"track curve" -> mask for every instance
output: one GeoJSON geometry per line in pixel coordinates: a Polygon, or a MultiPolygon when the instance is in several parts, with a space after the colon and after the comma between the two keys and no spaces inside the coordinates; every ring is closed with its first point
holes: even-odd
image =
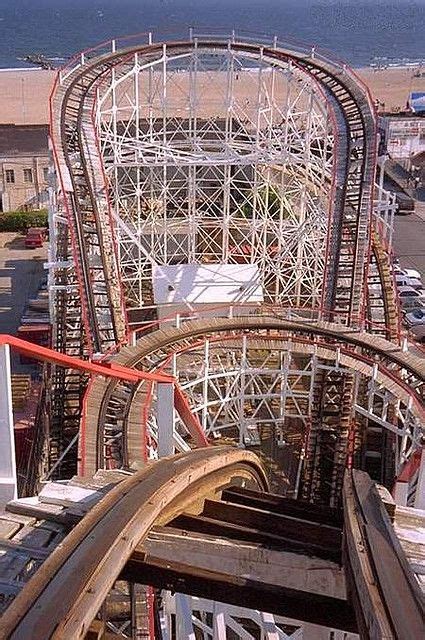
{"type": "MultiPolygon", "coordinates": [[[[204,38],[191,41],[172,41],[166,43],[167,55],[178,55],[194,49],[217,52],[231,48],[254,58],[260,57],[274,65],[291,62],[308,75],[320,86],[334,113],[334,135],[338,142],[333,170],[334,179],[333,200],[329,217],[329,231],[324,280],[323,307],[345,312],[347,324],[357,323],[364,313],[364,289],[370,243],[370,227],[376,148],[376,126],[374,108],[367,90],[347,67],[331,61],[313,52],[308,53],[277,46],[272,47],[250,42],[204,38]]],[[[99,199],[106,187],[101,158],[96,147],[91,116],[96,84],[101,77],[112,69],[119,74],[120,64],[125,72],[125,62],[136,54],[149,61],[162,56],[164,43],[128,47],[93,58],[67,73],[63,72],[52,98],[54,117],[52,121],[52,137],[58,170],[64,191],[74,249],[74,257],[80,282],[81,302],[87,337],[94,351],[104,351],[123,338],[122,312],[119,291],[119,269],[114,257],[113,238],[108,230],[111,217],[106,197],[99,205],[99,199]],[[89,258],[94,236],[98,238],[93,250],[101,264],[94,265],[89,258]],[[91,283],[94,278],[102,286],[96,290],[91,283]],[[110,315],[105,319],[106,308],[110,309],[110,315]]]]}
{"type": "MultiPolygon", "coordinates": [[[[193,320],[185,322],[180,328],[161,328],[141,338],[134,347],[124,347],[113,361],[126,366],[154,370],[163,367],[171,353],[179,353],[207,338],[230,345],[229,340],[237,340],[244,335],[261,347],[278,345],[295,353],[315,355],[327,361],[339,361],[353,371],[358,371],[367,378],[375,377],[382,385],[407,405],[411,405],[415,416],[419,421],[423,421],[422,387],[425,376],[424,360],[377,336],[321,321],[293,321],[267,314],[267,309],[252,316],[193,320]],[[409,385],[405,380],[404,370],[410,374],[409,385]]],[[[105,445],[113,428],[121,437],[121,451],[115,451],[117,467],[143,463],[144,444],[142,422],[142,413],[149,405],[149,395],[151,388],[145,385],[131,388],[118,383],[98,379],[93,381],[86,396],[87,412],[83,430],[80,436],[84,438],[84,452],[80,446],[81,472],[90,473],[106,466],[105,445]]]]}
{"type": "MultiPolygon", "coordinates": [[[[190,39],[158,42],[131,39],[118,51],[114,40],[111,50],[101,47],[83,54],[77,63],[71,63],[61,71],[51,99],[51,133],[55,157],[68,223],[74,263],[80,291],[80,305],[88,353],[112,353],[127,340],[127,331],[123,280],[115,244],[113,216],[108,194],[110,186],[105,172],[106,160],[102,155],[96,129],[95,115],[100,83],[110,75],[116,86],[125,78],[135,59],[138,64],[154,65],[163,59],[174,59],[191,54],[220,55],[228,51],[255,61],[259,60],[276,69],[295,69],[307,79],[326,107],[334,139],[331,154],[333,158],[330,180],[327,246],[324,264],[321,309],[322,318],[339,321],[347,326],[364,326],[365,317],[373,324],[373,314],[368,312],[367,278],[371,252],[372,210],[376,157],[376,115],[368,90],[347,66],[323,56],[318,51],[287,46],[274,41],[254,43],[249,39],[192,33],[190,39]]],[[[136,433],[145,401],[132,387],[123,386],[111,393],[107,403],[98,396],[104,411],[105,434],[98,438],[94,465],[104,466],[105,455],[125,466],[132,466],[130,451],[138,450],[137,459],[143,456],[144,444],[136,433]],[[135,428],[123,429],[122,424],[132,424],[135,428]]],[[[384,319],[376,330],[390,337],[398,336],[396,312],[391,284],[381,260],[378,275],[384,300],[384,319]]],[[[56,345],[59,350],[67,350],[66,338],[58,337],[64,342],[56,345]]],[[[77,313],[66,306],[60,313],[77,313]]],[[[76,433],[78,416],[74,411],[76,433]]]]}
{"type": "Polygon", "coordinates": [[[136,474],[132,475],[110,491],[75,527],[63,542],[44,562],[42,571],[38,571],[26,584],[2,616],[1,627],[3,638],[24,640],[31,638],[84,638],[88,628],[136,545],[144,539],[154,524],[164,524],[199,500],[226,487],[248,482],[262,490],[267,490],[267,479],[260,462],[254,454],[229,447],[216,447],[195,451],[163,460],[136,474]]]}

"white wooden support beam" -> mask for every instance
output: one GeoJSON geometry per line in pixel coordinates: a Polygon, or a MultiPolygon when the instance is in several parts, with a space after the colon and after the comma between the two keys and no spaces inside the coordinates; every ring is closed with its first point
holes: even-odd
{"type": "Polygon", "coordinates": [[[10,349],[9,345],[2,345],[0,348],[0,440],[1,444],[0,449],[0,510],[9,501],[17,498],[17,485],[13,414],[10,360],[10,349]]]}
{"type": "MultiPolygon", "coordinates": [[[[260,615],[264,640],[281,640],[281,637],[279,636],[279,632],[276,626],[275,621],[274,615],[269,613],[261,612],[260,615]]],[[[287,636],[284,637],[287,638],[287,636]]]]}
{"type": "Polygon", "coordinates": [[[417,509],[425,509],[425,447],[423,447],[421,455],[421,459],[419,468],[417,485],[414,503],[414,507],[417,509]]]}
{"type": "Polygon", "coordinates": [[[174,454],[174,439],[173,435],[174,429],[174,387],[172,383],[157,383],[157,414],[158,436],[158,454],[159,458],[174,454]]]}
{"type": "Polygon", "coordinates": [[[217,602],[213,602],[213,640],[227,640],[226,623],[225,617],[226,615],[226,609],[224,604],[217,602]]]}
{"type": "Polygon", "coordinates": [[[194,628],[192,622],[192,615],[191,600],[190,596],[178,593],[175,595],[176,617],[176,637],[180,640],[196,640],[194,628]]]}
{"type": "Polygon", "coordinates": [[[401,481],[396,481],[394,488],[394,499],[397,505],[407,506],[407,502],[409,490],[409,486],[407,482],[401,481]]]}

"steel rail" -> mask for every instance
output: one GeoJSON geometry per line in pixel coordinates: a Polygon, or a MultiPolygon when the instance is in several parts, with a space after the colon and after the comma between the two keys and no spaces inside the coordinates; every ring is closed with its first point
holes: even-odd
{"type": "Polygon", "coordinates": [[[268,485],[265,471],[257,457],[252,453],[229,447],[212,447],[165,459],[128,478],[115,487],[99,502],[90,511],[44,562],[43,569],[32,576],[3,615],[1,622],[1,638],[25,640],[32,638],[83,638],[103,602],[136,546],[141,543],[155,524],[165,524],[200,500],[225,488],[247,482],[261,490],[267,490],[268,485]]]}

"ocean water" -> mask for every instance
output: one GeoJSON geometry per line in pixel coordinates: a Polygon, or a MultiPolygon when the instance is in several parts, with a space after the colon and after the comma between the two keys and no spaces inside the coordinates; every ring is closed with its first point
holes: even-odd
{"type": "Polygon", "coordinates": [[[0,0],[0,68],[28,66],[19,59],[30,53],[41,53],[57,62],[106,39],[122,35],[148,31],[160,34],[167,30],[175,34],[187,33],[188,26],[209,26],[225,33],[233,28],[277,36],[283,39],[288,36],[325,48],[355,66],[367,65],[376,57],[416,60],[425,58],[425,0],[0,0]]]}

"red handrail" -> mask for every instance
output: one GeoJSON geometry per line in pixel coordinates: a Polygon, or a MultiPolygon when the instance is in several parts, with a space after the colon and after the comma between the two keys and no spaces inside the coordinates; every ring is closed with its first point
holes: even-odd
{"type": "Polygon", "coordinates": [[[0,334],[0,346],[8,345],[19,352],[40,361],[52,363],[68,368],[85,372],[91,374],[101,375],[107,377],[116,378],[130,382],[138,382],[144,380],[168,383],[175,383],[175,378],[166,374],[160,374],[137,370],[122,366],[112,362],[102,362],[96,363],[89,360],[85,360],[58,352],[50,348],[44,347],[7,334],[0,334]]]}

